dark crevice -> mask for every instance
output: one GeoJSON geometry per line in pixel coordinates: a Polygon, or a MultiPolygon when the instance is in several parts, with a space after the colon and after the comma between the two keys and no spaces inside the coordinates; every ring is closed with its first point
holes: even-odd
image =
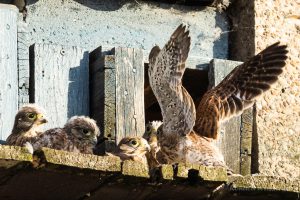
{"type": "Polygon", "coordinates": [[[35,62],[34,49],[34,45],[31,45],[29,48],[29,79],[29,103],[35,103],[35,62]]]}

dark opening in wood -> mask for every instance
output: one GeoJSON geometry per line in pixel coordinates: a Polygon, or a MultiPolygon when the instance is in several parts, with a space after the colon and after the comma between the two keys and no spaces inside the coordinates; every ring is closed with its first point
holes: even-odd
{"type": "MultiPolygon", "coordinates": [[[[193,99],[196,107],[199,103],[202,97],[207,90],[208,86],[208,71],[204,70],[195,69],[191,69],[187,68],[185,71],[183,78],[183,85],[187,90],[193,99]]],[[[158,103],[156,98],[154,95],[149,83],[148,72],[148,65],[146,62],[145,66],[144,83],[144,88],[145,110],[145,121],[146,123],[150,121],[157,120],[162,120],[161,110],[158,103]]]]}
{"type": "Polygon", "coordinates": [[[34,66],[35,61],[34,58],[35,60],[34,53],[34,45],[31,45],[29,48],[29,103],[35,103],[35,88],[34,90],[35,86],[35,76],[34,78],[35,74],[34,75],[35,68],[35,64],[34,66]]]}

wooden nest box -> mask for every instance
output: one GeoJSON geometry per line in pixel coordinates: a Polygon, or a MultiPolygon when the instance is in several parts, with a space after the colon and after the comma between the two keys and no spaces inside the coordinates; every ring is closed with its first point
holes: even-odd
{"type": "MultiPolygon", "coordinates": [[[[98,124],[101,128],[103,142],[101,146],[102,152],[107,151],[112,151],[122,138],[128,136],[142,136],[145,130],[145,123],[154,120],[162,120],[161,110],[149,84],[148,73],[148,63],[144,63],[144,56],[142,50],[133,48],[114,48],[108,51],[102,51],[100,47],[90,53],[90,88],[91,116],[98,121],[98,124]]],[[[223,126],[220,136],[216,144],[221,150],[231,169],[237,173],[241,173],[241,169],[245,173],[250,173],[251,142],[252,120],[252,111],[245,116],[243,122],[241,117],[236,117],[232,119],[223,126]]],[[[183,84],[194,100],[196,107],[200,101],[201,98],[208,88],[216,86],[226,75],[240,63],[236,62],[217,59],[213,59],[206,67],[197,69],[196,64],[187,63],[187,68],[183,77],[183,84]]]]}

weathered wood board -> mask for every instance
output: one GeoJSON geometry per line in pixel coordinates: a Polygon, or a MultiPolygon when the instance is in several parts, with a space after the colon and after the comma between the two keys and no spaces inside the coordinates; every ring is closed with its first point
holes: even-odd
{"type": "Polygon", "coordinates": [[[144,116],[144,69],[143,54],[142,50],[129,48],[116,48],[111,51],[103,52],[101,56],[96,52],[101,48],[99,48],[90,53],[91,87],[91,116],[96,119],[101,127],[102,133],[102,137],[106,138],[105,145],[105,151],[112,151],[117,143],[125,136],[131,136],[142,135],[144,132],[145,123],[144,116]]]}
{"type": "MultiPolygon", "coordinates": [[[[233,118],[226,122],[221,126],[221,132],[220,130],[218,141],[217,139],[216,144],[219,148],[223,154],[225,159],[226,164],[236,173],[240,173],[240,153],[241,121],[241,116],[233,118]]],[[[209,80],[209,88],[215,87],[217,85],[224,79],[227,74],[231,72],[234,68],[240,64],[240,62],[232,61],[217,59],[213,59],[209,68],[209,74],[208,72],[209,80]]]]}
{"type": "Polygon", "coordinates": [[[141,49],[125,48],[115,48],[115,63],[116,71],[115,69],[116,79],[116,134],[117,132],[116,138],[117,144],[124,136],[142,136],[145,130],[144,111],[144,69],[143,52],[141,49]]]}
{"type": "Polygon", "coordinates": [[[46,109],[46,116],[49,122],[46,124],[45,128],[61,127],[66,123],[67,119],[75,115],[89,115],[89,69],[88,65],[89,61],[89,55],[87,51],[77,47],[69,47],[57,45],[41,44],[36,44],[30,48],[30,101],[40,105],[46,109]]]}
{"type": "Polygon", "coordinates": [[[14,122],[14,118],[18,108],[18,80],[17,57],[17,16],[18,10],[15,6],[3,4],[0,4],[0,76],[0,136],[0,140],[5,140],[10,133],[14,122]]]}
{"type": "Polygon", "coordinates": [[[105,148],[109,151],[115,147],[116,133],[116,126],[115,128],[116,120],[116,108],[115,101],[116,97],[115,88],[115,55],[107,55],[101,56],[101,52],[99,56],[92,56],[95,51],[90,53],[90,83],[91,105],[90,109],[91,117],[96,120],[101,130],[101,138],[106,138],[105,145],[100,145],[99,153],[103,153],[105,148]]]}
{"type": "Polygon", "coordinates": [[[254,118],[253,115],[253,108],[251,107],[244,111],[242,115],[241,116],[241,123],[242,121],[241,128],[241,160],[240,167],[241,165],[240,173],[243,175],[248,175],[252,173],[251,171],[252,151],[252,138],[254,118]]]}
{"type": "Polygon", "coordinates": [[[18,42],[18,76],[19,104],[19,108],[23,106],[24,104],[28,104],[29,102],[29,70],[29,50],[28,46],[29,46],[28,28],[28,24],[23,21],[18,21],[18,36],[17,34],[18,42]]]}

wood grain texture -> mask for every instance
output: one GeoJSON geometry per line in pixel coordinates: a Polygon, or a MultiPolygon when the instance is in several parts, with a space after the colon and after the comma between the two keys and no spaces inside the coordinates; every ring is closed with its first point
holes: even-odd
{"type": "Polygon", "coordinates": [[[11,132],[14,122],[14,118],[18,108],[18,85],[17,52],[17,16],[18,10],[15,6],[9,5],[0,4],[0,76],[0,136],[0,140],[5,140],[11,132]]]}
{"type": "Polygon", "coordinates": [[[116,145],[115,142],[116,135],[115,134],[116,127],[115,123],[116,117],[116,110],[115,75],[115,59],[114,55],[105,55],[103,56],[99,53],[94,52],[98,51],[102,48],[99,47],[94,51],[90,53],[90,66],[91,74],[90,72],[91,107],[91,115],[97,122],[101,130],[101,134],[100,138],[106,138],[104,145],[99,145],[99,152],[101,155],[104,151],[103,147],[108,151],[112,151],[116,145]]]}
{"type": "Polygon", "coordinates": [[[75,115],[89,115],[89,72],[88,63],[89,61],[88,52],[78,47],[67,47],[58,45],[36,44],[31,48],[30,55],[30,101],[38,104],[45,108],[47,111],[48,122],[45,127],[46,129],[64,125],[66,123],[67,119],[75,115]]]}
{"type": "MultiPolygon", "coordinates": [[[[224,156],[227,166],[232,169],[234,173],[240,173],[240,146],[241,124],[241,117],[239,116],[231,119],[224,123],[221,127],[221,131],[217,140],[216,144],[219,148],[224,156]]],[[[217,85],[224,79],[226,75],[230,73],[233,69],[241,63],[239,62],[224,60],[217,59],[213,59],[211,62],[208,75],[209,77],[209,88],[215,87],[217,85]]]]}
{"type": "Polygon", "coordinates": [[[245,110],[241,116],[241,123],[242,121],[241,128],[241,162],[240,166],[241,168],[240,173],[243,175],[247,175],[251,174],[252,146],[252,142],[253,122],[253,109],[252,107],[245,110]]]}
{"type": "Polygon", "coordinates": [[[29,47],[28,49],[29,43],[28,28],[28,24],[23,21],[19,21],[18,24],[18,32],[17,37],[18,43],[18,78],[19,84],[18,82],[19,102],[19,108],[23,106],[24,104],[28,104],[29,102],[29,78],[30,74],[29,65],[29,47]]]}
{"type": "Polygon", "coordinates": [[[116,48],[115,51],[116,85],[116,138],[117,144],[124,136],[142,136],[144,132],[145,128],[144,109],[144,67],[143,54],[142,50],[138,49],[126,48],[116,48]]]}

